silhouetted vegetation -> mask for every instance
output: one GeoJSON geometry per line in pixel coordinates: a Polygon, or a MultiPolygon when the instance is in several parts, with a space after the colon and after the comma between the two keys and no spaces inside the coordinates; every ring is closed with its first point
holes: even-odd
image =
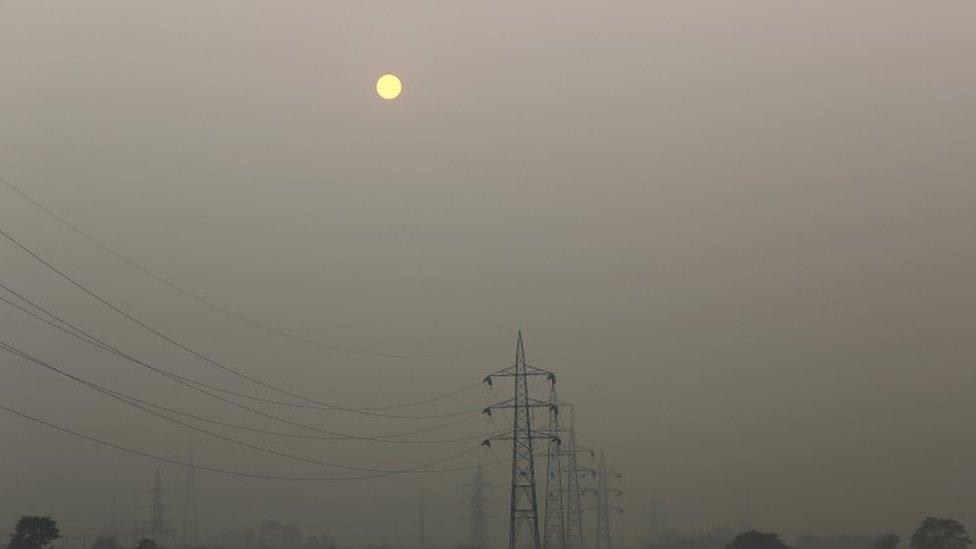
{"type": "Polygon", "coordinates": [[[806,535],[798,538],[794,543],[794,549],[873,549],[874,541],[869,537],[861,535],[840,535],[821,537],[806,535]]]}
{"type": "Polygon", "coordinates": [[[781,540],[778,534],[767,532],[762,532],[755,530],[752,530],[738,534],[727,546],[728,549],[789,549],[789,546],[781,540]]]}
{"type": "Polygon", "coordinates": [[[146,538],[142,538],[137,544],[136,549],[158,549],[158,545],[154,540],[146,538]]]}
{"type": "Polygon", "coordinates": [[[114,536],[99,536],[92,542],[91,549],[121,549],[121,546],[117,540],[114,536]]]}
{"type": "Polygon", "coordinates": [[[709,533],[694,535],[682,535],[673,530],[668,530],[660,534],[655,541],[646,544],[649,549],[725,549],[729,541],[734,537],[734,533],[726,528],[715,528],[709,533]]]}
{"type": "Polygon", "coordinates": [[[901,539],[897,534],[889,533],[885,534],[881,534],[876,537],[873,545],[873,549],[897,549],[901,539]]]}
{"type": "Polygon", "coordinates": [[[56,521],[47,516],[24,516],[19,519],[11,536],[7,549],[42,549],[61,537],[56,521]]]}
{"type": "Polygon", "coordinates": [[[955,519],[929,517],[923,521],[913,534],[910,545],[914,549],[966,549],[972,544],[965,527],[955,519]]]}

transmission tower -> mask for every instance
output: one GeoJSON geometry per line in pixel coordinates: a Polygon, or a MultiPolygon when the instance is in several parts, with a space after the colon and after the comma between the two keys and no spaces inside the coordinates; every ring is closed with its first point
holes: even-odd
{"type": "Polygon", "coordinates": [[[560,437],[562,434],[560,425],[559,404],[555,383],[551,383],[549,392],[548,431],[549,435],[545,506],[544,507],[544,524],[543,547],[547,549],[566,549],[566,510],[564,504],[563,470],[562,466],[563,456],[560,437]]]}
{"type": "Polygon", "coordinates": [[[617,479],[621,477],[620,473],[606,468],[605,452],[601,449],[599,465],[596,474],[597,487],[593,490],[596,496],[597,530],[596,549],[612,549],[610,529],[610,512],[622,512],[622,508],[610,504],[609,495],[623,495],[619,489],[609,486],[608,478],[612,477],[617,479]]]}
{"type": "Polygon", "coordinates": [[[645,535],[647,544],[653,544],[659,540],[664,529],[664,502],[657,494],[657,490],[654,490],[647,505],[648,512],[647,523],[647,529],[645,535]]]}
{"type": "Polygon", "coordinates": [[[476,470],[473,481],[467,485],[468,492],[468,506],[469,514],[468,518],[470,529],[470,548],[475,549],[488,549],[488,535],[487,522],[490,517],[487,513],[487,504],[489,500],[486,489],[491,485],[484,480],[480,465],[476,470]]]}
{"type": "Polygon", "coordinates": [[[161,477],[159,469],[156,469],[153,488],[149,492],[151,496],[151,519],[148,531],[149,536],[161,547],[171,544],[172,540],[172,535],[169,529],[164,515],[166,506],[163,500],[164,491],[162,487],[161,477]]]}
{"type": "Polygon", "coordinates": [[[121,511],[119,505],[118,497],[111,498],[110,516],[109,535],[117,538],[121,536],[123,520],[121,511]]]}
{"type": "Polygon", "coordinates": [[[182,541],[184,545],[191,545],[197,542],[199,538],[198,523],[198,503],[193,452],[192,448],[188,450],[184,491],[184,499],[182,529],[182,541]]]}
{"type": "Polygon", "coordinates": [[[494,404],[484,410],[489,416],[493,409],[511,409],[513,414],[513,426],[511,432],[485,441],[489,447],[492,440],[512,440],[512,472],[511,481],[509,549],[518,549],[520,536],[526,528],[534,549],[542,549],[540,535],[534,457],[533,440],[537,438],[552,439],[552,434],[544,430],[532,430],[531,408],[551,408],[550,402],[533,398],[529,395],[528,377],[545,376],[552,386],[555,382],[555,376],[552,372],[531,366],[526,363],[522,334],[519,332],[517,341],[515,363],[491,374],[484,379],[491,387],[495,378],[513,377],[514,393],[513,398],[494,404]]]}
{"type": "Polygon", "coordinates": [[[425,528],[425,499],[422,495],[419,501],[419,549],[426,549],[425,528]]]}
{"type": "Polygon", "coordinates": [[[566,457],[566,529],[566,541],[567,549],[585,549],[585,539],[583,533],[583,516],[581,478],[583,472],[579,466],[578,455],[585,452],[592,455],[592,451],[577,444],[575,421],[575,408],[570,406],[570,422],[562,449],[566,457]]]}

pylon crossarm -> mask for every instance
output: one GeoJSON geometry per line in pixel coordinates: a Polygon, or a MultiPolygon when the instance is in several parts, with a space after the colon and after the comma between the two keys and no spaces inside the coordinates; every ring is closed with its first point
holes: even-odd
{"type": "Polygon", "coordinates": [[[485,408],[483,412],[490,415],[490,410],[497,409],[512,409],[517,407],[520,408],[549,408],[552,406],[549,402],[533,398],[528,398],[526,402],[518,402],[513,397],[493,404],[485,408]]]}
{"type": "Polygon", "coordinates": [[[547,377],[552,382],[556,380],[554,372],[525,364],[520,366],[516,365],[508,366],[492,373],[485,377],[484,382],[490,385],[493,378],[510,377],[520,377],[524,376],[528,377],[543,376],[547,377]]]}
{"type": "MultiPolygon", "coordinates": [[[[484,446],[491,447],[491,443],[497,441],[511,441],[515,439],[511,432],[503,433],[504,434],[495,435],[483,441],[481,445],[484,446]]],[[[536,440],[551,440],[555,438],[543,432],[533,431],[528,438],[536,440]]],[[[540,457],[546,455],[542,451],[532,454],[540,457]]],[[[518,438],[525,438],[525,434],[521,434],[518,438]]]]}

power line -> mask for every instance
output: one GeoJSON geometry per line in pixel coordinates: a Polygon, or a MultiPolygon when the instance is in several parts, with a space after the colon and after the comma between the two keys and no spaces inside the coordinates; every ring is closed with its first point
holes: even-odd
{"type": "MultiPolygon", "coordinates": [[[[352,435],[334,436],[311,435],[255,428],[240,424],[222,421],[183,411],[161,404],[155,403],[102,386],[100,387],[127,400],[133,401],[149,407],[212,424],[245,431],[275,436],[291,438],[321,440],[365,440],[373,442],[396,444],[438,444],[451,443],[484,438],[496,433],[473,435],[444,439],[420,440],[397,440],[402,436],[408,436],[421,433],[415,432],[401,433],[397,435],[387,435],[383,437],[364,437],[352,435]]],[[[1,296],[0,300],[19,309],[27,314],[33,314],[1,296]]],[[[450,423],[452,426],[474,418],[475,416],[460,421],[450,423]]],[[[44,322],[45,319],[32,315],[44,322]]]]}
{"type": "Polygon", "coordinates": [[[354,471],[375,472],[400,472],[396,469],[386,469],[344,464],[319,460],[291,454],[250,443],[214,432],[173,418],[130,400],[98,384],[88,381],[18,349],[0,339],[0,347],[25,360],[82,384],[102,394],[170,422],[217,439],[278,457],[317,465],[354,471]]]}
{"type": "MultiPolygon", "coordinates": [[[[448,473],[473,469],[486,464],[480,464],[444,469],[427,469],[434,466],[474,451],[476,446],[443,459],[410,469],[406,469],[391,473],[381,473],[349,477],[294,477],[252,473],[204,465],[194,464],[195,469],[235,476],[259,479],[289,481],[340,481],[363,480],[390,476],[396,474],[416,473],[431,474],[448,473]]],[[[187,461],[166,457],[117,444],[52,423],[20,411],[0,403],[0,409],[12,414],[47,427],[115,450],[174,465],[187,466],[187,461]]],[[[498,460],[489,463],[489,465],[498,464],[498,460]]]]}
{"type": "MultiPolygon", "coordinates": [[[[107,307],[154,335],[196,357],[220,369],[260,386],[297,399],[317,404],[332,410],[368,416],[409,419],[426,419],[440,417],[449,417],[457,414],[415,416],[396,414],[387,414],[337,405],[301,395],[263,381],[201,353],[166,334],[154,328],[112,303],[42,257],[1,228],[0,234],[37,261],[107,307]]],[[[467,413],[476,413],[472,411],[467,413]]]]}
{"type": "Polygon", "coordinates": [[[146,368],[173,381],[193,390],[224,403],[269,419],[292,426],[318,432],[332,437],[321,437],[326,440],[358,440],[379,442],[444,429],[475,418],[473,415],[443,424],[422,429],[379,436],[362,436],[329,430],[294,421],[253,408],[210,392],[200,386],[213,387],[207,384],[195,381],[154,366],[115,348],[57,316],[0,283],[0,287],[10,291],[36,308],[67,326],[70,330],[38,315],[1,296],[0,300],[37,319],[61,331],[112,354],[146,368]]]}
{"type": "MultiPolygon", "coordinates": [[[[378,358],[401,359],[414,359],[447,357],[477,351],[498,344],[508,336],[502,336],[490,342],[454,350],[435,353],[417,354],[384,353],[363,350],[326,343],[293,333],[270,325],[226,308],[159,275],[112,248],[46,207],[0,175],[0,182],[42,211],[77,234],[130,266],[168,287],[201,304],[250,325],[286,338],[320,348],[344,353],[378,358]]],[[[397,407],[406,407],[414,404],[408,403],[397,407]]]]}

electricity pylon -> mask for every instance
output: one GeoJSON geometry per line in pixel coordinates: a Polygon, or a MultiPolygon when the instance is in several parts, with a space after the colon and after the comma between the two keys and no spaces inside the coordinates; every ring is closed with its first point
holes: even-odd
{"type": "Polygon", "coordinates": [[[649,545],[658,542],[663,531],[664,517],[664,502],[657,494],[657,490],[654,490],[647,505],[648,512],[647,523],[647,529],[645,535],[647,544],[649,545]]]}
{"type": "Polygon", "coordinates": [[[564,457],[561,447],[562,430],[560,425],[559,406],[555,383],[551,383],[549,393],[548,432],[551,437],[548,444],[548,455],[545,504],[544,511],[544,524],[543,547],[547,549],[566,549],[567,542],[566,523],[566,509],[564,503],[563,465],[564,457]]]}
{"type": "Polygon", "coordinates": [[[484,379],[491,387],[495,378],[513,377],[514,398],[499,402],[485,409],[486,413],[490,415],[493,409],[511,409],[513,414],[513,426],[510,433],[486,440],[484,444],[490,446],[492,440],[512,440],[512,470],[511,483],[509,549],[518,549],[521,531],[527,528],[534,549],[542,549],[540,539],[533,442],[537,438],[551,439],[552,435],[544,430],[533,430],[530,408],[551,408],[550,403],[529,396],[528,378],[534,376],[545,376],[551,384],[555,384],[555,376],[552,372],[531,366],[526,363],[522,334],[519,332],[517,341],[515,363],[491,374],[484,379]]]}
{"type": "Polygon", "coordinates": [[[488,535],[487,522],[490,517],[487,513],[487,504],[489,500],[486,489],[491,485],[484,480],[481,467],[478,465],[472,482],[466,486],[469,492],[468,507],[469,514],[468,518],[470,529],[470,548],[475,549],[488,549],[488,535]]]}
{"type": "Polygon", "coordinates": [[[123,529],[122,527],[123,521],[121,512],[119,506],[118,497],[112,497],[111,501],[110,516],[109,535],[117,538],[120,537],[123,529]]]}
{"type": "Polygon", "coordinates": [[[563,453],[566,457],[566,536],[566,543],[567,549],[585,549],[585,539],[583,533],[583,516],[581,478],[582,472],[578,462],[578,454],[586,452],[592,454],[591,450],[577,444],[575,421],[575,408],[570,405],[570,423],[565,437],[566,441],[562,446],[563,453]]]}
{"type": "Polygon", "coordinates": [[[425,522],[426,518],[425,514],[426,502],[425,498],[421,495],[419,502],[419,549],[426,549],[425,522]]]}
{"type": "Polygon", "coordinates": [[[166,505],[163,500],[164,491],[162,487],[161,476],[158,468],[155,473],[154,486],[149,492],[152,496],[151,511],[151,519],[150,523],[149,534],[154,541],[161,547],[171,545],[172,539],[172,535],[165,520],[164,513],[166,505]]]}
{"type": "Polygon", "coordinates": [[[197,490],[195,480],[195,472],[193,451],[192,448],[188,450],[188,455],[186,471],[182,528],[182,541],[184,545],[191,545],[197,542],[199,534],[198,527],[198,515],[197,490]]]}
{"type": "Polygon", "coordinates": [[[609,499],[610,494],[618,496],[622,495],[622,491],[614,487],[609,486],[608,477],[621,478],[621,474],[606,467],[605,452],[601,449],[599,465],[595,473],[597,486],[593,491],[596,497],[597,525],[596,549],[612,549],[611,540],[609,515],[611,511],[621,513],[623,512],[622,508],[610,504],[609,499]]]}

